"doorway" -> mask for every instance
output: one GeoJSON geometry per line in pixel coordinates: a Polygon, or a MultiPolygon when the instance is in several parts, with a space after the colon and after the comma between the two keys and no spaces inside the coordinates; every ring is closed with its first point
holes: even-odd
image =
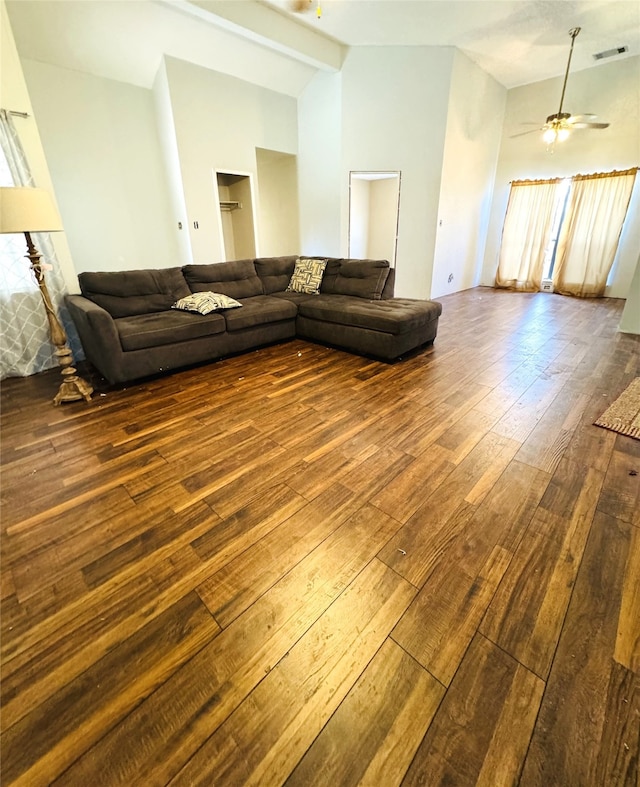
{"type": "Polygon", "coordinates": [[[370,172],[364,171],[351,171],[349,177],[349,257],[354,258],[387,259],[391,267],[395,267],[399,213],[401,171],[370,172]]]}

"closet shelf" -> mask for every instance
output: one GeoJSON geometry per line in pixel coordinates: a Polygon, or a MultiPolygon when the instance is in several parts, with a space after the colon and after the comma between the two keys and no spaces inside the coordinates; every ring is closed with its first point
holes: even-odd
{"type": "Polygon", "coordinates": [[[231,211],[242,208],[242,204],[238,201],[231,201],[225,200],[220,202],[220,209],[226,211],[231,211]]]}

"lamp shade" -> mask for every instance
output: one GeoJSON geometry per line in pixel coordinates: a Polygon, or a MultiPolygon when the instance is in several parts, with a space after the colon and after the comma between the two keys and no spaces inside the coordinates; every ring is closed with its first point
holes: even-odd
{"type": "Polygon", "coordinates": [[[63,230],[62,222],[49,192],[43,189],[28,187],[0,187],[0,233],[59,231],[63,230]]]}

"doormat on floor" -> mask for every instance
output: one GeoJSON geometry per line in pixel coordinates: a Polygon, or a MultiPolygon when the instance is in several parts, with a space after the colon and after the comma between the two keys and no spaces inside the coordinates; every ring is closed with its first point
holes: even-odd
{"type": "Polygon", "coordinates": [[[640,377],[637,377],[594,423],[599,426],[640,440],[640,377]]]}

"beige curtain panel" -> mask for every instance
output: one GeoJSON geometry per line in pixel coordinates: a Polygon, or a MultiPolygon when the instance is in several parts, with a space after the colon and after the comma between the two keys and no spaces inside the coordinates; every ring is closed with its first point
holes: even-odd
{"type": "Polygon", "coordinates": [[[556,193],[561,178],[545,181],[516,181],[512,183],[503,231],[496,282],[496,287],[532,292],[540,290],[545,251],[549,244],[553,223],[556,193]]]}
{"type": "Polygon", "coordinates": [[[604,296],[607,279],[615,257],[623,224],[628,208],[636,176],[635,169],[590,176],[577,176],[573,178],[566,213],[559,239],[553,278],[555,292],[582,297],[600,297],[604,296]]]}

